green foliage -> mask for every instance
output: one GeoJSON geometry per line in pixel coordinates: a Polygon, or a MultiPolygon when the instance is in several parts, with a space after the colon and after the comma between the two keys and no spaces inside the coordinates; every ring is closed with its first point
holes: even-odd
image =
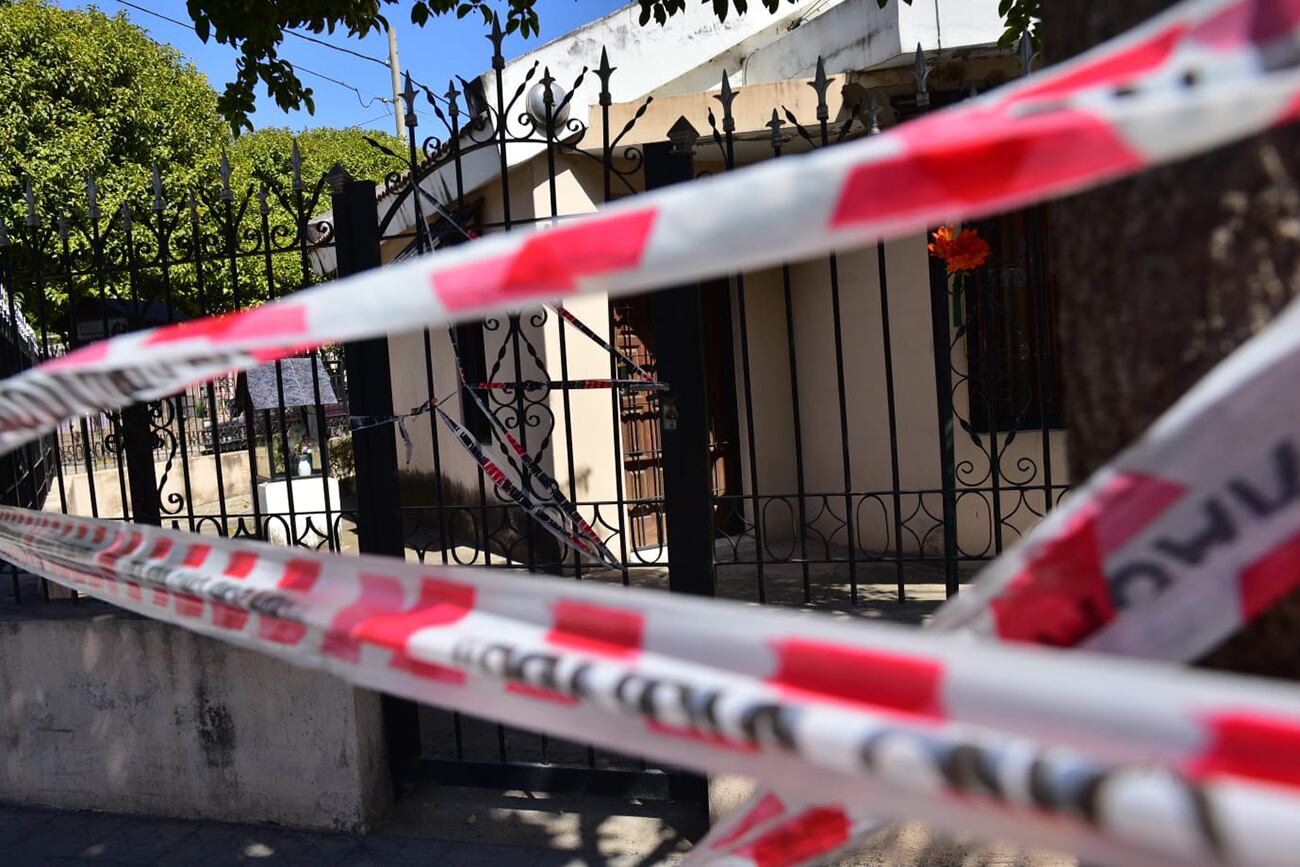
{"type": "Polygon", "coordinates": [[[23,0],[0,8],[0,145],[4,150],[0,182],[9,183],[17,175],[32,175],[39,189],[59,182],[59,176],[69,176],[80,186],[90,171],[103,178],[107,194],[147,182],[150,163],[158,162],[169,180],[193,180],[195,168],[211,158],[224,139],[214,95],[205,78],[173,49],[154,42],[121,15],[111,18],[95,10],[80,11],[62,10],[39,0],[23,0]]]}
{"type": "MultiPolygon", "coordinates": [[[[83,299],[110,297],[161,300],[185,316],[249,305],[288,292],[316,279],[301,251],[299,224],[328,207],[328,198],[316,198],[319,177],[338,162],[355,177],[380,180],[402,162],[368,145],[362,129],[315,129],[299,134],[303,190],[295,190],[290,156],[294,138],[287,129],[266,129],[234,139],[217,109],[217,96],[204,77],[170,48],[154,42],[122,16],[109,17],[95,10],[63,10],[39,0],[0,4],[0,213],[12,242],[10,278],[29,317],[65,332],[69,307],[83,299]],[[224,151],[230,156],[230,197],[224,199],[218,169],[224,151]],[[38,225],[27,226],[26,183],[30,180],[38,225]],[[162,201],[154,199],[152,167],[158,168],[162,201]],[[93,211],[86,185],[92,175],[96,182],[93,211]],[[66,246],[58,228],[66,226],[66,246]]],[[[395,138],[374,133],[392,151],[404,150],[395,138]]]]}
{"type": "MultiPolygon", "coordinates": [[[[314,111],[314,92],[300,81],[290,63],[277,56],[287,28],[321,34],[341,30],[351,37],[362,37],[387,27],[388,21],[382,13],[385,6],[410,3],[410,21],[422,26],[432,18],[453,13],[460,17],[477,12],[489,25],[495,16],[487,0],[258,0],[187,0],[187,9],[195,24],[195,33],[205,42],[210,38],[238,49],[241,55],[236,62],[236,74],[219,98],[219,109],[235,130],[249,129],[258,83],[284,111],[304,106],[308,112],[314,111]]],[[[539,20],[535,8],[536,0],[509,0],[505,33],[519,32],[525,37],[538,34],[539,20]]]]}
{"type": "MultiPolygon", "coordinates": [[[[665,24],[668,18],[677,13],[685,11],[686,5],[685,0],[638,0],[641,8],[640,23],[644,27],[652,17],[660,25],[665,24]]],[[[713,12],[721,21],[725,21],[732,8],[739,16],[748,12],[748,0],[704,0],[711,4],[713,12]]],[[[780,8],[781,0],[760,0],[763,7],[770,13],[775,13],[780,8]]],[[[797,3],[799,0],[786,0],[789,4],[797,3]]]]}
{"type": "MultiPolygon", "coordinates": [[[[353,178],[382,182],[386,174],[404,169],[403,161],[367,143],[368,136],[396,154],[404,150],[404,144],[391,135],[357,128],[317,128],[294,134],[285,128],[264,128],[241,136],[234,141],[229,154],[232,190],[240,207],[247,203],[240,229],[242,237],[259,236],[259,243],[281,248],[298,236],[300,220],[328,210],[328,191],[318,189],[319,180],[336,165],[341,165],[353,178]],[[293,187],[294,177],[290,154],[296,140],[301,154],[300,176],[306,186],[300,204],[293,187]],[[267,208],[263,225],[260,204],[263,189],[266,193],[267,208]],[[318,191],[322,198],[312,200],[318,191]]],[[[298,251],[249,258],[239,262],[240,302],[242,306],[282,295],[319,279],[304,263],[298,251]]],[[[224,269],[217,263],[215,278],[220,279],[224,269]]]]}
{"type": "MultiPolygon", "coordinates": [[[[205,77],[172,49],[154,42],[122,15],[110,17],[96,10],[63,10],[41,0],[22,0],[0,6],[0,140],[0,217],[14,236],[28,219],[24,187],[30,181],[39,219],[48,227],[65,215],[68,224],[86,231],[70,231],[66,261],[89,266],[97,250],[107,259],[120,261],[125,254],[120,237],[95,242],[94,232],[116,217],[127,201],[151,203],[151,168],[156,165],[165,186],[178,189],[192,188],[217,159],[228,135],[205,77]],[[97,182],[94,205],[105,220],[91,220],[87,184],[92,175],[97,182]]],[[[54,283],[43,288],[52,320],[79,286],[54,283]]],[[[27,295],[29,306],[42,300],[27,295]]],[[[57,240],[46,239],[59,253],[57,240]]]]}
{"type": "Polygon", "coordinates": [[[999,41],[1000,46],[1006,48],[1015,45],[1023,35],[1028,34],[1035,48],[1042,47],[1039,36],[1040,0],[999,0],[999,14],[1002,18],[1006,27],[999,41]]]}
{"type": "Polygon", "coordinates": [[[98,178],[97,204],[103,213],[114,213],[124,201],[148,195],[152,165],[157,165],[168,187],[192,188],[206,168],[214,165],[228,136],[216,108],[216,96],[202,75],[170,48],[154,42],[122,16],[109,17],[96,10],[63,10],[39,0],[22,0],[0,7],[0,183],[0,216],[11,229],[25,219],[24,184],[30,178],[38,202],[85,214],[87,177],[98,178]]]}

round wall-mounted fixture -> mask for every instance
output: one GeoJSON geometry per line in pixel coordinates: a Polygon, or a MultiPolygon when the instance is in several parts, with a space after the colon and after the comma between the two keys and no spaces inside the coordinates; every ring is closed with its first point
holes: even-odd
{"type": "MultiPolygon", "coordinates": [[[[526,111],[535,129],[543,132],[546,128],[547,109],[546,102],[546,86],[544,82],[538,82],[531,87],[526,97],[526,111]]],[[[558,131],[568,119],[570,104],[564,102],[567,92],[553,81],[550,87],[551,101],[551,131],[558,131]]]]}

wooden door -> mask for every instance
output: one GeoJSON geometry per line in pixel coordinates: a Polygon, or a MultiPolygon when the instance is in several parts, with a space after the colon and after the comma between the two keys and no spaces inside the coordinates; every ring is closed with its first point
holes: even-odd
{"type": "MultiPolygon", "coordinates": [[[[739,507],[725,496],[740,494],[735,379],[733,374],[730,305],[726,282],[702,288],[702,312],[705,332],[704,369],[709,406],[709,445],[714,495],[725,499],[714,500],[714,529],[729,533],[738,531],[739,507]]],[[[631,544],[634,549],[654,548],[666,544],[663,504],[662,448],[659,398],[656,392],[624,390],[620,392],[620,415],[626,500],[629,504],[631,544]]],[[[651,295],[626,297],[611,302],[616,344],[620,351],[652,374],[657,374],[653,306],[651,295]]]]}

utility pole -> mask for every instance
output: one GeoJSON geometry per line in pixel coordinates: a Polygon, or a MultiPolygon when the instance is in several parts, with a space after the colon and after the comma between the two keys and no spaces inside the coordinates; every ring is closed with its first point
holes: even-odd
{"type": "Polygon", "coordinates": [[[405,105],[403,100],[400,67],[398,53],[396,32],[391,25],[387,28],[388,46],[388,55],[391,77],[393,103],[395,110],[396,136],[400,139],[405,137],[405,105]]]}

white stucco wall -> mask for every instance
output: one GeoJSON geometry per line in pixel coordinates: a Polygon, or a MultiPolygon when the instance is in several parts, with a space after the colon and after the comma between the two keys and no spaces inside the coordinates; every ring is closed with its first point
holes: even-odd
{"type": "Polygon", "coordinates": [[[918,44],[927,54],[996,44],[1004,29],[997,11],[997,0],[941,0],[908,4],[893,0],[882,9],[875,0],[844,0],[817,17],[800,25],[781,39],[758,48],[744,59],[742,83],[749,84],[812,76],[819,55],[823,57],[828,74],[911,63],[918,44]]]}

